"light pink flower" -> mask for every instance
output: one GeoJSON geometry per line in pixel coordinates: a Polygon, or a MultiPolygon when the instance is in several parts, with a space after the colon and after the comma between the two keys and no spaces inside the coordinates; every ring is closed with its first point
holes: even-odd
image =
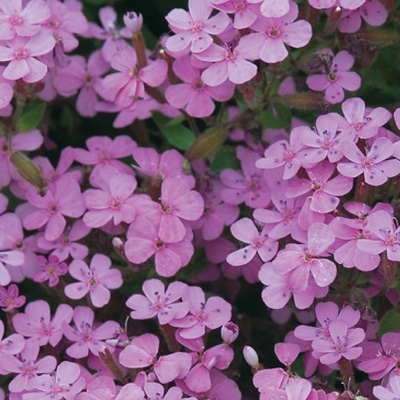
{"type": "Polygon", "coordinates": [[[10,61],[2,74],[4,78],[11,80],[23,79],[25,82],[32,83],[39,81],[44,78],[47,72],[48,68],[43,62],[39,61],[36,57],[49,53],[55,47],[55,40],[51,35],[44,31],[41,31],[32,37],[17,37],[11,41],[8,41],[6,46],[4,45],[0,45],[0,61],[10,61]]]}
{"type": "Polygon", "coordinates": [[[213,40],[212,35],[217,35],[223,32],[230,22],[229,18],[226,14],[221,12],[210,18],[210,15],[213,10],[210,4],[207,2],[195,0],[189,0],[188,6],[189,12],[182,9],[173,9],[166,17],[170,27],[176,34],[168,39],[166,42],[167,49],[173,52],[188,52],[199,53],[205,50],[212,44],[213,40]]]}
{"type": "Polygon", "coordinates": [[[116,269],[110,269],[111,265],[111,261],[110,258],[102,254],[95,254],[90,263],[90,267],[82,260],[73,260],[69,267],[69,272],[72,277],[80,281],[80,282],[70,284],[65,287],[65,293],[69,298],[76,299],[80,299],[89,293],[92,303],[95,307],[102,307],[109,303],[110,297],[110,289],[118,289],[122,284],[122,279],[121,272],[116,269]]]}
{"type": "Polygon", "coordinates": [[[394,400],[400,398],[400,375],[397,373],[392,373],[390,376],[388,381],[385,387],[380,385],[373,388],[373,394],[380,400],[394,400]]]}

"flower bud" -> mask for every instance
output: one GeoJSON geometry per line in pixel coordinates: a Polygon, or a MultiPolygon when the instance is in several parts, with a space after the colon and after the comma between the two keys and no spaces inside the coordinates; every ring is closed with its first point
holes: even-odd
{"type": "Polygon", "coordinates": [[[225,126],[216,126],[201,135],[197,138],[186,152],[185,158],[190,161],[197,159],[205,158],[214,155],[220,148],[228,136],[228,131],[225,126]]]}
{"type": "Polygon", "coordinates": [[[37,188],[39,195],[45,195],[48,189],[46,180],[44,178],[42,169],[36,165],[26,156],[20,151],[16,151],[11,154],[10,159],[11,162],[15,167],[22,178],[37,188]]]}
{"type": "Polygon", "coordinates": [[[143,18],[141,14],[135,14],[137,13],[130,11],[132,12],[128,12],[123,16],[123,20],[126,27],[130,32],[135,33],[141,31],[143,23],[143,18]]]}
{"type": "Polygon", "coordinates": [[[319,93],[305,93],[299,92],[301,93],[290,94],[282,96],[278,98],[284,106],[301,110],[310,110],[321,109],[324,104],[323,94],[319,93]]]}
{"type": "Polygon", "coordinates": [[[112,240],[112,244],[115,250],[119,253],[123,255],[124,253],[124,242],[118,237],[114,237],[112,240]]]}
{"type": "Polygon", "coordinates": [[[231,322],[227,322],[221,329],[221,337],[224,342],[224,343],[229,344],[233,343],[237,338],[239,334],[239,329],[237,325],[231,322]]]}
{"type": "Polygon", "coordinates": [[[251,347],[246,345],[243,349],[243,355],[246,361],[254,370],[258,370],[259,366],[259,359],[258,355],[255,350],[251,347]]]}

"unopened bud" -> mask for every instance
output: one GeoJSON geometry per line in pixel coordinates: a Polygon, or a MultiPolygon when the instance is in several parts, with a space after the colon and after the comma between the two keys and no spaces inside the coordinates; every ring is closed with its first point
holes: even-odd
{"type": "Polygon", "coordinates": [[[41,195],[45,195],[48,189],[47,183],[44,177],[42,169],[36,165],[25,155],[19,151],[11,153],[10,160],[15,167],[22,178],[37,188],[38,193],[41,195]]]}
{"type": "Polygon", "coordinates": [[[130,11],[132,12],[128,12],[123,16],[123,20],[126,27],[130,32],[135,33],[141,31],[143,24],[143,18],[141,14],[135,14],[137,13],[130,11]]]}
{"type": "Polygon", "coordinates": [[[228,136],[228,131],[225,126],[219,125],[221,126],[216,126],[199,136],[186,152],[185,158],[191,161],[208,157],[214,155],[220,148],[228,136]]]}
{"type": "Polygon", "coordinates": [[[395,44],[400,41],[400,33],[396,31],[386,30],[381,29],[363,29],[355,33],[355,37],[359,40],[365,41],[372,45],[382,47],[395,44]]]}
{"type": "Polygon", "coordinates": [[[258,355],[255,350],[251,347],[246,345],[243,349],[243,355],[246,361],[254,370],[258,370],[259,366],[259,359],[258,355]]]}
{"type": "Polygon", "coordinates": [[[115,250],[119,253],[123,255],[124,255],[124,242],[118,237],[114,237],[112,240],[112,244],[115,250]]]}
{"type": "Polygon", "coordinates": [[[303,110],[308,110],[321,109],[324,104],[324,95],[321,93],[296,93],[282,96],[278,98],[285,107],[292,108],[303,110]]]}
{"type": "Polygon", "coordinates": [[[227,322],[221,329],[221,336],[224,343],[229,344],[233,343],[237,338],[239,334],[239,329],[237,325],[231,322],[227,322]]]}

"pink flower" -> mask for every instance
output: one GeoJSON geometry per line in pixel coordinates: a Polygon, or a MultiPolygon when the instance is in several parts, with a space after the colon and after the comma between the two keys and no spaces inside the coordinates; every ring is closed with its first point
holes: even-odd
{"type": "Polygon", "coordinates": [[[48,69],[46,65],[35,57],[49,53],[55,47],[55,40],[51,35],[44,31],[41,31],[37,34],[30,37],[17,37],[11,41],[7,42],[7,47],[3,45],[0,45],[0,61],[10,61],[3,73],[3,77],[10,80],[23,79],[25,82],[32,83],[39,81],[45,77],[48,69]]]}
{"type": "Polygon", "coordinates": [[[77,111],[83,116],[88,117],[92,117],[96,115],[96,106],[98,102],[97,95],[101,93],[102,82],[100,78],[103,75],[110,69],[110,64],[104,60],[99,50],[91,54],[86,64],[85,58],[78,56],[72,56],[71,61],[66,68],[58,68],[53,82],[57,92],[64,96],[69,97],[79,92],[76,102],[77,111]]]}
{"type": "Polygon", "coordinates": [[[312,211],[323,214],[331,212],[338,206],[340,201],[338,197],[348,193],[352,188],[353,184],[353,180],[340,174],[331,179],[330,178],[335,171],[335,165],[330,163],[327,161],[323,161],[316,166],[306,171],[309,179],[297,179],[291,181],[285,195],[289,198],[294,198],[306,194],[312,191],[310,209],[312,211]]]}
{"type": "Polygon", "coordinates": [[[400,161],[396,159],[386,160],[392,156],[395,149],[392,142],[388,139],[384,137],[378,137],[372,144],[366,155],[360,150],[354,142],[347,140],[342,143],[342,151],[346,158],[352,162],[348,163],[339,163],[337,167],[338,171],[344,175],[350,177],[356,177],[363,173],[364,177],[366,183],[372,186],[379,186],[385,183],[388,179],[388,178],[396,176],[400,171],[400,161]]]}
{"type": "Polygon", "coordinates": [[[88,23],[82,11],[78,8],[71,7],[72,2],[62,3],[56,0],[47,0],[46,3],[50,9],[50,16],[42,25],[46,32],[50,32],[58,42],[62,42],[63,49],[67,52],[74,50],[78,45],[78,41],[73,34],[82,34],[86,32],[88,28],[88,23]]]}
{"type": "Polygon", "coordinates": [[[291,0],[263,0],[263,1],[260,8],[261,14],[265,16],[266,17],[271,17],[273,18],[282,17],[288,13],[290,9],[290,6],[291,0]]]}
{"type": "Polygon", "coordinates": [[[159,338],[152,334],[147,333],[136,337],[132,339],[129,345],[124,348],[121,352],[119,356],[119,362],[123,365],[129,368],[142,368],[147,367],[153,364],[156,360],[159,347],[159,338]]]}
{"type": "Polygon", "coordinates": [[[137,199],[133,194],[137,185],[136,179],[131,175],[121,173],[116,169],[112,167],[108,167],[101,170],[98,174],[97,183],[100,189],[89,189],[85,191],[83,197],[88,210],[83,217],[83,221],[88,227],[95,228],[101,227],[112,221],[114,225],[118,225],[122,222],[131,223],[136,215],[136,207],[137,199]]]}
{"type": "Polygon", "coordinates": [[[81,371],[77,364],[67,361],[63,361],[58,366],[55,374],[44,374],[40,376],[32,378],[30,382],[30,390],[35,389],[37,391],[31,391],[22,395],[22,400],[73,400],[77,394],[83,390],[86,384],[84,379],[81,375],[80,377],[81,371]]]}
{"type": "Polygon", "coordinates": [[[66,221],[65,217],[78,218],[84,213],[85,207],[79,184],[72,178],[66,177],[56,182],[54,191],[48,190],[46,194],[42,197],[33,190],[27,192],[27,198],[29,202],[33,207],[32,211],[24,217],[23,224],[25,229],[31,230],[39,228],[46,225],[44,236],[49,241],[55,240],[59,238],[63,232],[66,226],[66,221]]]}
{"type": "Polygon", "coordinates": [[[65,287],[65,293],[69,298],[76,299],[81,299],[89,292],[92,303],[95,307],[102,307],[109,303],[110,297],[110,293],[109,289],[117,289],[123,284],[121,273],[118,269],[110,269],[111,265],[111,261],[110,258],[102,254],[95,254],[90,263],[90,267],[82,260],[73,260],[70,265],[69,272],[72,277],[80,281],[80,282],[70,284],[65,287]]]}
{"type": "Polygon", "coordinates": [[[214,87],[205,84],[200,77],[200,71],[191,65],[189,57],[183,57],[176,60],[173,65],[173,69],[175,73],[183,82],[175,85],[171,85],[167,87],[165,94],[167,100],[173,107],[185,109],[190,116],[201,118],[210,116],[213,112],[215,108],[213,100],[221,102],[227,101],[233,96],[234,90],[234,85],[227,81],[220,85],[214,87]]]}
{"type": "Polygon", "coordinates": [[[395,400],[400,398],[400,376],[397,372],[391,374],[387,383],[385,387],[380,385],[373,388],[373,394],[380,400],[395,400]]]}
{"type": "Polygon", "coordinates": [[[182,9],[173,9],[166,17],[170,27],[176,34],[168,39],[166,43],[167,49],[173,52],[188,52],[199,53],[207,49],[212,44],[213,38],[209,35],[217,35],[223,32],[228,25],[230,20],[226,14],[221,12],[210,18],[210,15],[213,10],[211,6],[206,2],[195,0],[189,0],[188,6],[189,12],[182,9]]]}
{"type": "Polygon", "coordinates": [[[321,74],[309,76],[306,81],[307,85],[311,90],[320,91],[325,91],[325,98],[329,103],[334,104],[342,102],[344,98],[344,93],[343,89],[354,91],[358,90],[361,85],[361,78],[357,73],[348,71],[354,65],[354,59],[346,50],[340,51],[335,57],[330,49],[322,49],[319,53],[329,57],[330,61],[326,66],[330,68],[326,72],[326,74],[321,74]]]}
{"type": "Polygon", "coordinates": [[[172,242],[161,240],[161,234],[160,221],[156,218],[150,220],[144,216],[136,219],[130,226],[127,235],[128,239],[124,247],[125,254],[128,260],[134,263],[140,264],[144,262],[154,255],[155,257],[155,268],[158,275],[166,277],[174,276],[180,269],[188,264],[193,254],[194,249],[190,239],[190,236],[186,230],[182,240],[172,242]]]}
{"type": "Polygon", "coordinates": [[[172,282],[165,291],[163,283],[157,279],[148,279],[143,284],[142,289],[146,296],[139,294],[134,294],[126,301],[126,305],[133,310],[130,314],[131,318],[141,320],[151,318],[157,316],[160,326],[168,323],[175,318],[177,319],[182,318],[188,313],[189,309],[188,304],[179,300],[181,299],[187,288],[187,285],[181,282],[172,282]]]}
{"type": "Polygon", "coordinates": [[[63,324],[63,332],[66,338],[74,342],[66,351],[69,356],[78,359],[88,356],[89,351],[96,356],[106,347],[110,349],[104,341],[115,337],[120,327],[117,322],[109,320],[102,324],[98,325],[94,325],[94,312],[88,307],[80,306],[76,307],[73,315],[74,327],[68,325],[69,321],[65,321],[63,324]]]}
{"type": "Polygon", "coordinates": [[[25,345],[20,354],[20,359],[11,355],[5,355],[3,360],[5,369],[8,373],[13,373],[17,374],[8,385],[10,392],[22,392],[27,388],[30,380],[40,374],[53,372],[55,370],[57,363],[55,357],[49,355],[37,360],[39,353],[39,346],[37,342],[31,341],[26,341],[25,345]]]}
{"type": "Polygon", "coordinates": [[[60,261],[57,256],[50,255],[48,260],[43,256],[38,256],[38,262],[41,269],[41,272],[36,273],[33,277],[34,282],[40,282],[42,283],[48,280],[49,282],[49,287],[55,287],[59,282],[59,276],[65,275],[68,271],[68,265],[65,263],[60,261]]]}
{"type": "Polygon", "coordinates": [[[44,0],[33,0],[26,4],[24,8],[23,7],[22,0],[17,0],[10,2],[6,0],[2,0],[0,3],[0,40],[10,40],[17,36],[32,36],[39,32],[40,28],[40,24],[48,18],[50,14],[49,10],[44,0]]]}
{"type": "Polygon", "coordinates": [[[26,303],[26,299],[24,295],[19,296],[18,286],[12,283],[7,289],[0,285],[0,307],[2,307],[3,311],[6,312],[22,307],[26,303]]]}
{"type": "MultiPolygon", "coordinates": [[[[2,361],[6,355],[14,355],[18,354],[22,351],[25,346],[26,342],[24,338],[21,334],[17,333],[13,333],[3,338],[5,332],[5,328],[4,324],[2,320],[0,320],[0,356],[2,361]]],[[[7,370],[3,369],[3,361],[0,365],[0,373],[3,375],[7,375],[7,370]]]]}
{"type": "Polygon", "coordinates": [[[236,266],[247,264],[248,262],[252,260],[255,255],[258,254],[262,261],[266,262],[271,260],[275,255],[278,249],[278,242],[269,238],[267,232],[270,228],[264,227],[261,234],[251,219],[247,218],[242,218],[231,225],[231,231],[234,237],[240,240],[248,245],[228,255],[226,260],[230,264],[236,266]]]}
{"type": "Polygon", "coordinates": [[[170,322],[170,325],[181,328],[180,331],[180,336],[186,339],[193,339],[201,337],[205,333],[206,328],[213,329],[219,328],[231,319],[231,305],[223,299],[217,296],[210,297],[206,302],[204,293],[200,287],[189,287],[182,299],[189,304],[189,314],[183,318],[174,320],[170,322]]]}
{"type": "Polygon", "coordinates": [[[224,83],[227,79],[234,84],[242,84],[249,81],[257,74],[257,66],[248,60],[258,60],[258,55],[252,46],[254,35],[248,35],[241,38],[236,46],[227,45],[222,47],[215,44],[211,44],[208,49],[196,55],[197,59],[213,63],[203,71],[201,75],[202,81],[206,84],[212,86],[217,86],[224,83]]]}
{"type": "Polygon", "coordinates": [[[276,63],[284,60],[289,55],[286,45],[296,48],[304,47],[310,40],[312,36],[312,29],[310,24],[304,20],[295,21],[298,16],[298,6],[292,1],[290,1],[290,10],[283,16],[275,18],[260,18],[252,25],[252,29],[260,33],[255,34],[253,38],[253,47],[259,49],[259,58],[267,63],[276,63]]]}
{"type": "Polygon", "coordinates": [[[50,307],[48,303],[42,300],[38,300],[33,302],[28,303],[25,309],[25,313],[19,313],[14,316],[12,321],[15,329],[17,332],[38,342],[39,345],[42,346],[48,343],[54,347],[59,343],[63,335],[61,328],[63,323],[69,323],[73,315],[73,308],[66,304],[59,305],[55,313],[53,320],[51,321],[50,307]]]}

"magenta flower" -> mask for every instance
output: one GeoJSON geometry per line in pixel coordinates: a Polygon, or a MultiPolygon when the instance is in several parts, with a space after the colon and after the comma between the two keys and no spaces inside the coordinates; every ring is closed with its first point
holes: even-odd
{"type": "Polygon", "coordinates": [[[176,34],[166,40],[166,48],[173,52],[188,52],[199,53],[204,51],[213,43],[213,39],[211,35],[217,35],[223,32],[227,27],[230,21],[228,16],[222,12],[210,18],[211,13],[214,9],[206,2],[195,0],[189,0],[188,4],[189,12],[182,9],[173,9],[166,17],[170,27],[176,34]]]}
{"type": "Polygon", "coordinates": [[[15,330],[19,333],[38,342],[39,345],[42,346],[48,343],[54,347],[59,343],[63,336],[62,327],[62,323],[68,323],[71,321],[73,314],[73,308],[66,304],[59,305],[55,313],[53,320],[51,320],[50,307],[48,303],[42,300],[38,300],[33,302],[28,303],[25,309],[25,313],[17,313],[12,319],[15,330]]]}
{"type": "Polygon", "coordinates": [[[80,56],[72,56],[70,63],[64,68],[59,68],[54,78],[53,82],[57,92],[66,97],[72,96],[79,92],[76,102],[77,111],[83,116],[88,117],[92,117],[96,115],[96,106],[98,102],[97,94],[101,94],[101,88],[102,82],[100,78],[103,75],[110,69],[110,64],[104,60],[100,50],[92,53],[87,62],[80,56]]]}
{"type": "Polygon", "coordinates": [[[257,74],[257,66],[248,60],[258,60],[258,55],[252,46],[254,35],[248,35],[241,38],[235,47],[228,45],[222,47],[213,43],[207,50],[195,55],[200,60],[213,63],[203,71],[201,75],[202,81],[206,84],[212,86],[218,86],[228,80],[234,84],[242,84],[249,81],[257,74]]]}
{"type": "Polygon", "coordinates": [[[85,225],[81,218],[73,223],[72,227],[67,227],[59,238],[55,241],[49,241],[40,235],[36,241],[40,249],[48,250],[52,250],[51,255],[57,256],[60,261],[65,261],[70,256],[75,259],[83,259],[87,256],[89,251],[87,246],[78,242],[78,241],[88,235],[91,229],[85,225]]]}
{"type": "Polygon", "coordinates": [[[285,195],[289,198],[294,198],[312,192],[310,206],[310,210],[315,212],[324,214],[331,212],[336,209],[340,201],[338,197],[347,194],[352,188],[353,184],[353,180],[340,174],[331,179],[329,178],[335,173],[335,165],[330,163],[327,161],[323,161],[316,166],[306,171],[309,179],[297,179],[291,181],[285,195]]]}
{"type": "Polygon", "coordinates": [[[307,233],[307,244],[304,245],[292,244],[287,245],[284,250],[280,251],[272,263],[276,272],[283,275],[293,271],[298,280],[297,286],[297,290],[305,290],[308,283],[308,277],[311,273],[317,285],[321,287],[325,287],[331,284],[334,280],[336,276],[336,265],[331,261],[322,257],[335,239],[333,232],[329,226],[321,223],[313,223],[310,227],[307,233]]]}
{"type": "Polygon", "coordinates": [[[168,242],[161,239],[160,231],[160,221],[155,219],[150,220],[145,217],[138,217],[130,226],[127,235],[128,239],[125,244],[124,249],[125,254],[128,260],[134,263],[140,264],[144,262],[154,255],[155,257],[155,268],[158,275],[166,277],[174,276],[180,269],[188,264],[193,254],[194,249],[186,229],[185,230],[185,235],[182,240],[174,242],[168,242]]]}
{"type": "Polygon", "coordinates": [[[260,59],[267,63],[276,63],[284,60],[289,55],[286,45],[296,48],[301,48],[308,44],[312,36],[312,29],[310,24],[304,20],[295,21],[299,14],[298,6],[292,1],[290,1],[290,9],[285,15],[275,18],[260,18],[252,25],[252,29],[260,33],[255,34],[253,38],[253,48],[258,49],[260,59]]]}
{"type": "Polygon", "coordinates": [[[231,231],[234,237],[240,240],[248,245],[228,255],[226,260],[230,264],[235,266],[244,265],[251,261],[256,254],[258,254],[262,261],[266,262],[271,260],[275,255],[278,249],[278,242],[269,238],[267,232],[270,228],[264,227],[261,233],[260,233],[252,220],[248,218],[243,218],[231,225],[231,231]]]}
{"type": "Polygon", "coordinates": [[[84,34],[88,29],[88,23],[81,9],[81,5],[77,7],[73,7],[73,2],[62,3],[56,0],[47,0],[46,3],[50,10],[50,16],[42,25],[45,31],[50,32],[58,42],[62,42],[63,49],[67,52],[74,50],[78,45],[78,41],[74,35],[75,34],[84,34]]]}
{"type": "Polygon", "coordinates": [[[222,171],[219,178],[226,187],[221,192],[221,197],[224,202],[231,205],[238,205],[244,202],[248,206],[252,208],[261,207],[266,207],[270,202],[270,195],[271,191],[266,182],[261,171],[259,169],[256,162],[260,157],[258,153],[241,146],[237,147],[237,156],[241,162],[241,167],[242,171],[234,170],[229,168],[222,171]]]}
{"type": "Polygon", "coordinates": [[[39,61],[36,57],[49,53],[55,47],[55,40],[51,35],[44,31],[41,31],[37,34],[30,37],[17,37],[11,41],[7,41],[7,47],[4,45],[0,45],[0,61],[9,61],[7,66],[2,75],[5,78],[11,80],[23,79],[25,82],[32,83],[39,81],[44,78],[47,72],[48,68],[43,62],[39,61]]]}
{"type": "Polygon", "coordinates": [[[136,188],[137,184],[136,180],[134,176],[121,173],[113,167],[108,167],[101,170],[98,174],[97,185],[100,189],[89,189],[85,191],[83,195],[86,206],[88,210],[83,217],[83,221],[88,227],[95,228],[101,227],[112,221],[114,225],[118,225],[122,222],[131,223],[136,215],[136,207],[137,200],[133,194],[136,188]]]}
{"type": "Polygon", "coordinates": [[[354,142],[347,140],[342,143],[342,151],[345,157],[352,162],[348,163],[339,163],[337,166],[338,171],[344,175],[350,177],[356,177],[363,173],[364,175],[365,182],[372,186],[379,186],[385,183],[388,179],[388,178],[396,176],[400,171],[400,161],[396,159],[387,159],[392,156],[395,149],[392,142],[388,139],[384,137],[378,137],[372,144],[366,155],[360,150],[354,142]]]}
{"type": "Polygon", "coordinates": [[[180,328],[180,336],[186,339],[195,339],[204,335],[206,328],[213,329],[219,328],[231,319],[231,305],[222,298],[216,296],[210,297],[206,302],[204,293],[200,287],[188,287],[182,300],[189,304],[189,314],[183,318],[174,320],[170,322],[170,325],[180,328]]]}
{"type": "Polygon", "coordinates": [[[349,360],[357,359],[362,354],[362,347],[358,346],[365,338],[365,332],[360,328],[349,329],[345,321],[340,319],[331,322],[328,327],[329,335],[329,339],[318,338],[312,341],[313,352],[313,356],[318,359],[322,363],[328,365],[332,364],[338,361],[342,358],[349,360]]]}
{"type": "Polygon", "coordinates": [[[78,218],[85,212],[85,206],[78,182],[72,178],[67,177],[56,182],[54,192],[49,190],[42,198],[36,191],[32,190],[27,193],[27,198],[29,202],[33,207],[32,211],[23,219],[24,228],[29,230],[38,229],[46,224],[44,235],[45,239],[49,241],[57,240],[62,234],[66,226],[66,221],[65,217],[78,218]]]}
{"type": "Polygon", "coordinates": [[[39,346],[37,342],[27,340],[19,358],[11,355],[4,355],[3,361],[4,363],[4,370],[8,372],[17,374],[8,385],[10,392],[23,392],[28,386],[29,380],[35,377],[39,374],[50,373],[55,370],[57,363],[55,357],[49,355],[37,360],[39,353],[39,346]]]}
{"type": "Polygon", "coordinates": [[[55,287],[59,282],[59,276],[65,275],[68,271],[68,265],[64,262],[60,262],[57,256],[51,255],[47,259],[43,256],[38,256],[37,260],[42,271],[34,274],[33,279],[36,282],[40,282],[42,283],[48,280],[49,282],[49,287],[55,287]]]}
{"type": "Polygon", "coordinates": [[[175,73],[183,82],[178,84],[168,86],[165,93],[166,98],[170,105],[180,109],[184,109],[191,116],[199,118],[207,117],[211,115],[215,108],[213,100],[223,102],[232,98],[234,91],[234,85],[230,82],[226,81],[220,85],[214,87],[205,84],[200,77],[200,70],[195,68],[191,65],[189,57],[183,57],[176,60],[173,65],[173,69],[175,73]]]}
{"type": "Polygon", "coordinates": [[[25,303],[26,299],[24,295],[19,296],[18,286],[12,283],[7,289],[0,285],[0,306],[4,312],[8,312],[15,309],[22,307],[25,303]]]}
{"type": "Polygon", "coordinates": [[[189,307],[187,303],[180,301],[187,288],[187,285],[181,282],[171,282],[166,291],[163,283],[157,279],[148,279],[143,284],[142,288],[145,295],[137,294],[132,295],[126,302],[126,305],[133,310],[130,314],[131,318],[140,320],[152,318],[156,316],[161,326],[168,323],[173,319],[183,318],[189,312],[189,307]]]}
{"type": "Polygon", "coordinates": [[[23,400],[74,400],[76,395],[83,390],[86,384],[85,379],[81,376],[81,371],[78,365],[74,363],[66,361],[62,361],[58,366],[55,374],[45,374],[32,378],[30,382],[30,390],[37,390],[25,393],[21,396],[23,400]]]}
{"type": "Polygon", "coordinates": [[[63,332],[66,338],[75,343],[68,347],[66,351],[69,356],[78,359],[88,356],[89,351],[96,356],[107,347],[111,352],[112,348],[105,343],[105,340],[111,339],[115,337],[120,327],[117,322],[109,320],[102,324],[98,325],[94,325],[94,312],[88,307],[80,306],[76,307],[73,315],[74,327],[68,325],[69,321],[65,321],[63,324],[63,332]]]}
{"type": "Polygon", "coordinates": [[[0,40],[10,40],[17,36],[32,36],[39,32],[40,28],[39,24],[46,20],[49,16],[50,12],[44,0],[32,0],[23,7],[22,0],[16,0],[12,2],[6,0],[2,0],[0,3],[0,40]]]}
{"type": "Polygon", "coordinates": [[[342,102],[344,98],[344,90],[355,91],[359,89],[361,85],[361,78],[356,72],[349,72],[354,63],[354,57],[344,50],[334,56],[333,52],[329,49],[324,49],[317,53],[322,54],[330,59],[326,74],[312,75],[308,77],[306,82],[308,87],[312,90],[319,91],[325,91],[325,98],[329,103],[334,104],[342,102]]]}
{"type": "Polygon", "coordinates": [[[110,297],[110,289],[117,289],[123,284],[121,273],[118,269],[110,269],[111,265],[111,259],[103,254],[95,254],[90,263],[90,267],[82,260],[77,259],[72,261],[69,268],[69,272],[72,277],[80,281],[80,282],[70,284],[65,287],[65,294],[72,299],[81,299],[89,292],[92,303],[95,307],[102,307],[109,303],[110,297]]]}

